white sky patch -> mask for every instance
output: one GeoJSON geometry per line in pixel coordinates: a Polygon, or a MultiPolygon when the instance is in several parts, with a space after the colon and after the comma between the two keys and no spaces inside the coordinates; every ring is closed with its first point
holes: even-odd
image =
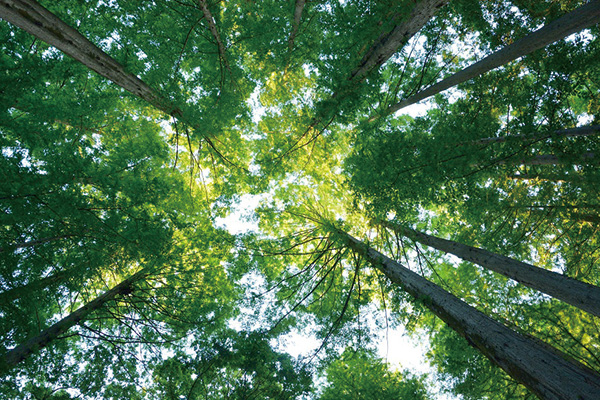
{"type": "Polygon", "coordinates": [[[260,85],[257,85],[254,90],[249,99],[247,100],[251,108],[252,112],[252,120],[256,125],[266,113],[266,108],[261,105],[259,98],[261,89],[262,89],[260,85]]]}
{"type": "Polygon", "coordinates": [[[252,231],[257,232],[259,228],[257,219],[254,212],[260,203],[266,196],[266,194],[255,195],[245,194],[240,197],[240,201],[231,208],[232,212],[224,218],[216,218],[216,226],[224,228],[230,233],[235,235],[252,231]]]}
{"type": "Polygon", "coordinates": [[[414,118],[418,117],[422,117],[426,115],[428,111],[432,108],[432,102],[425,102],[423,103],[418,103],[405,107],[397,112],[395,115],[396,116],[407,114],[414,118]]]}

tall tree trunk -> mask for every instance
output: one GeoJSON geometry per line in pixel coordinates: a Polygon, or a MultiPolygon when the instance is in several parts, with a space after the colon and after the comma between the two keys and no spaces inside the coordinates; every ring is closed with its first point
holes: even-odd
{"type": "Polygon", "coordinates": [[[496,164],[503,165],[527,165],[531,166],[540,165],[562,165],[566,164],[581,165],[587,165],[597,163],[595,153],[591,152],[581,154],[574,158],[568,157],[562,157],[551,154],[544,154],[535,156],[496,161],[496,164]]]}
{"type": "Polygon", "coordinates": [[[306,0],[296,0],[294,11],[294,18],[292,24],[292,31],[290,34],[288,41],[288,49],[291,53],[294,47],[295,39],[299,30],[302,15],[306,0]]]}
{"type": "MultiPolygon", "coordinates": [[[[524,37],[468,67],[418,93],[387,108],[383,115],[388,115],[408,106],[483,74],[518,58],[526,55],[547,45],[562,39],[571,34],[594,25],[600,22],[600,0],[595,0],[563,16],[540,29],[524,37]]],[[[377,116],[370,119],[375,120],[377,116]]]]}
{"type": "Polygon", "coordinates": [[[66,332],[73,326],[85,320],[89,315],[120,295],[124,295],[131,292],[135,283],[145,278],[149,273],[149,269],[143,269],[128,278],[109,290],[41,332],[37,335],[29,339],[24,343],[9,351],[0,357],[0,376],[4,374],[29,356],[33,353],[42,349],[66,332]]]}
{"type": "Polygon", "coordinates": [[[435,14],[439,8],[446,4],[450,0],[421,0],[416,3],[408,18],[400,24],[394,26],[391,31],[381,35],[378,39],[367,52],[357,67],[352,72],[349,80],[357,81],[362,79],[373,69],[380,66],[394,54],[428,22],[435,14]]]}
{"type": "Polygon", "coordinates": [[[226,51],[217,28],[216,23],[211,13],[205,0],[198,0],[205,19],[207,22],[209,30],[216,42],[218,48],[219,56],[223,63],[226,69],[231,73],[231,69],[227,58],[226,51]]]}
{"type": "Polygon", "coordinates": [[[32,247],[36,246],[40,244],[51,242],[76,236],[77,235],[71,234],[64,235],[60,235],[41,239],[37,239],[24,242],[9,244],[3,247],[0,247],[0,253],[8,250],[12,250],[25,248],[32,247]]]}
{"type": "Polygon", "coordinates": [[[526,386],[541,399],[556,400],[596,399],[600,391],[600,375],[575,361],[567,361],[559,351],[537,341],[529,339],[487,316],[441,288],[349,235],[343,232],[338,232],[346,238],[347,244],[385,274],[392,281],[398,284],[407,292],[417,299],[423,301],[424,305],[466,339],[494,363],[507,372],[512,378],[526,386]]]}
{"type": "Polygon", "coordinates": [[[581,309],[596,316],[600,317],[600,287],[594,286],[578,280],[501,255],[482,249],[462,244],[457,242],[436,237],[386,221],[380,223],[403,236],[441,251],[452,254],[464,260],[472,262],[516,281],[536,290],[540,291],[581,309]]]}
{"type": "Polygon", "coordinates": [[[51,287],[61,282],[71,275],[72,275],[74,268],[72,268],[50,275],[44,278],[38,279],[23,285],[11,288],[0,293],[0,307],[10,304],[13,301],[24,296],[29,296],[34,295],[38,292],[46,288],[51,287]]]}
{"type": "Polygon", "coordinates": [[[181,110],[174,105],[167,99],[163,97],[143,81],[125,70],[124,67],[83,36],[77,31],[69,26],[34,0],[0,0],[0,17],[28,32],[43,41],[55,47],[109,80],[138,97],[146,101],[167,114],[176,117],[181,117],[181,110]]]}
{"type": "Polygon", "coordinates": [[[592,125],[590,126],[585,126],[560,130],[545,134],[523,135],[511,135],[499,137],[482,138],[471,142],[474,144],[481,144],[485,145],[493,143],[501,143],[514,140],[527,140],[538,141],[551,138],[560,137],[582,137],[596,135],[600,134],[600,125],[592,125]]]}

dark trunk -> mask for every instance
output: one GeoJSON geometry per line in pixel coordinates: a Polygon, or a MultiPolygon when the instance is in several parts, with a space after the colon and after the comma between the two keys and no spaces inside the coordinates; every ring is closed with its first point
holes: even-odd
{"type": "Polygon", "coordinates": [[[162,97],[143,81],[125,70],[124,67],[88,40],[77,31],[69,26],[49,11],[33,0],[0,0],[0,17],[8,22],[17,26],[33,35],[39,39],[55,47],[109,80],[138,97],[146,101],[165,113],[176,117],[181,115],[181,111],[168,100],[162,97]]]}
{"type": "Polygon", "coordinates": [[[600,288],[575,279],[504,256],[490,252],[486,250],[439,238],[411,229],[388,222],[382,222],[383,225],[404,236],[441,251],[452,254],[464,260],[469,261],[510,278],[529,287],[547,294],[592,314],[600,317],[600,288]]]}
{"type": "Polygon", "coordinates": [[[89,315],[120,295],[125,295],[131,292],[135,283],[145,278],[149,274],[148,270],[145,269],[138,272],[111,289],[109,290],[41,332],[36,336],[29,339],[24,343],[5,353],[0,359],[0,376],[4,374],[32,354],[42,349],[66,332],[72,327],[85,320],[89,315]]]}
{"type": "Polygon", "coordinates": [[[595,0],[563,16],[540,29],[518,40],[512,44],[488,56],[476,63],[462,70],[418,93],[391,106],[385,111],[384,115],[388,115],[459,84],[467,81],[514,60],[562,39],[571,34],[592,26],[600,22],[600,1],[595,0]]]}
{"type": "Polygon", "coordinates": [[[294,47],[295,38],[296,38],[300,25],[302,14],[306,1],[307,0],[297,0],[295,4],[294,13],[294,19],[292,25],[292,31],[288,40],[288,51],[292,51],[294,47]]]}
{"type": "Polygon", "coordinates": [[[404,290],[417,299],[462,336],[473,346],[479,350],[494,363],[507,372],[512,378],[526,386],[541,399],[554,400],[569,400],[596,399],[600,391],[600,375],[575,361],[567,361],[560,352],[550,346],[527,338],[487,316],[446,291],[347,234],[339,232],[344,235],[349,246],[362,255],[372,264],[379,269],[392,281],[400,285],[404,290]]]}
{"type": "Polygon", "coordinates": [[[439,8],[446,4],[449,0],[422,0],[416,3],[409,17],[404,21],[399,24],[395,25],[391,31],[381,35],[378,39],[367,52],[361,61],[358,67],[352,71],[350,79],[356,81],[363,79],[371,70],[380,66],[394,54],[412,38],[435,14],[439,8]]]}

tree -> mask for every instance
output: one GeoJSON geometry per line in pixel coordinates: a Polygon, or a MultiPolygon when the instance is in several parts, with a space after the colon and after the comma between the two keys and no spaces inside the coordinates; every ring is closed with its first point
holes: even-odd
{"type": "Polygon", "coordinates": [[[350,247],[364,255],[370,263],[379,268],[392,280],[417,299],[423,301],[424,305],[481,351],[485,355],[541,398],[553,399],[584,398],[594,396],[600,385],[600,377],[594,372],[581,365],[573,364],[564,360],[556,350],[527,339],[496,322],[430,282],[345,233],[341,232],[350,247]],[[567,380],[574,386],[568,387],[563,379],[567,376],[571,377],[567,380]]]}
{"type": "Polygon", "coordinates": [[[318,398],[340,393],[434,397],[411,372],[393,373],[373,352],[352,349],[373,348],[383,328],[402,324],[410,334],[429,339],[429,359],[451,392],[476,399],[529,398],[542,393],[586,389],[574,381],[558,387],[559,375],[587,376],[594,387],[600,366],[598,317],[414,240],[479,253],[508,264],[523,260],[589,288],[599,285],[598,189],[600,48],[595,10],[553,31],[560,22],[596,8],[598,3],[514,0],[500,2],[361,0],[351,2],[166,0],[104,2],[5,0],[0,7],[0,115],[0,354],[23,360],[1,375],[0,397],[19,399],[44,398],[318,398]],[[499,65],[459,83],[459,90],[436,93],[423,113],[368,120],[403,98],[408,99],[498,57],[499,65]],[[380,272],[382,258],[344,234],[368,239],[369,246],[419,272],[421,279],[383,258],[397,273],[410,280],[416,299],[380,272]],[[322,342],[298,360],[285,354],[294,335],[313,336],[322,342]],[[261,202],[255,212],[248,212],[253,232],[235,235],[226,232],[247,203],[261,202]],[[393,220],[412,231],[376,230],[373,221],[393,220]],[[548,362],[535,369],[532,352],[548,362]],[[498,342],[515,344],[511,355],[498,342]],[[329,384],[318,377],[318,371],[328,372],[329,384]],[[439,320],[426,307],[434,309],[447,320],[439,320]],[[505,61],[529,52],[518,63],[505,61]],[[369,257],[379,267],[364,268],[369,257]],[[140,271],[145,277],[126,285],[140,271]]]}
{"type": "Polygon", "coordinates": [[[382,225],[401,235],[434,248],[457,256],[465,260],[470,261],[515,280],[520,283],[533,288],[600,317],[600,311],[595,308],[595,304],[600,304],[595,298],[600,299],[600,289],[597,287],[554,272],[545,270],[538,267],[478,248],[426,234],[388,221],[382,221],[382,225]]]}
{"type": "Polygon", "coordinates": [[[426,89],[410,97],[390,106],[385,110],[384,115],[388,115],[417,102],[496,68],[500,66],[530,53],[556,41],[560,40],[573,33],[594,25],[600,21],[600,6],[598,2],[593,1],[587,4],[540,29],[520,39],[506,47],[488,56],[467,68],[448,77],[426,89]]]}

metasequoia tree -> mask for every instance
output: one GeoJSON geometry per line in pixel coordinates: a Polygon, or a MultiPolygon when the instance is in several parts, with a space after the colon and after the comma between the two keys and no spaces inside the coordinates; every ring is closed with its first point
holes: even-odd
{"type": "Polygon", "coordinates": [[[295,39],[298,33],[306,0],[296,0],[294,8],[292,30],[288,39],[288,47],[289,51],[293,51],[295,39]]]}
{"type": "Polygon", "coordinates": [[[482,249],[426,234],[389,221],[381,221],[382,225],[401,235],[441,251],[452,254],[465,260],[472,262],[508,277],[520,283],[547,294],[600,317],[600,288],[551,271],[546,270],[502,255],[493,253],[482,249]]]}
{"type": "Polygon", "coordinates": [[[403,108],[469,80],[533,52],[576,32],[594,25],[600,21],[600,1],[592,1],[569,13],[534,32],[524,37],[468,67],[417,93],[397,103],[390,106],[384,111],[383,115],[389,115],[403,108]]]}
{"type": "Polygon", "coordinates": [[[598,275],[598,136],[600,53],[597,37],[598,2],[508,1],[478,3],[465,0],[300,1],[116,0],[108,2],[0,0],[0,91],[0,352],[3,356],[0,398],[229,398],[234,397],[335,398],[336,394],[433,398],[410,373],[392,373],[376,356],[347,349],[375,347],[377,327],[404,323],[410,333],[431,334],[431,359],[451,381],[452,390],[468,399],[530,397],[524,386],[542,398],[594,397],[599,390],[597,372],[600,365],[596,308],[598,275]],[[369,242],[420,268],[424,280],[344,233],[321,229],[322,221],[344,220],[358,238],[370,234],[368,221],[392,218],[406,226],[394,244],[387,228],[369,242]],[[462,85],[458,101],[438,96],[423,116],[401,115],[366,123],[378,108],[434,90],[455,80],[462,85]],[[235,237],[220,230],[240,199],[263,199],[254,233],[235,237]],[[289,332],[307,336],[309,329],[321,340],[305,367],[284,352],[290,345],[289,332]],[[400,243],[406,237],[509,273],[517,283],[467,262],[452,264],[437,251],[400,243]],[[493,54],[425,91],[446,70],[459,71],[465,61],[454,55],[456,45],[493,54]],[[478,350],[466,349],[424,306],[431,309],[478,350]],[[590,314],[534,291],[520,281],[572,302],[590,314]],[[538,268],[514,260],[531,260],[540,268],[563,268],[564,277],[538,268]],[[456,243],[421,234],[428,229],[456,243]],[[590,26],[586,34],[560,39],[590,26]],[[363,268],[365,258],[378,268],[363,268]],[[507,62],[528,54],[520,63],[507,62]]]}
{"type": "Polygon", "coordinates": [[[143,99],[168,115],[181,117],[181,111],[140,79],[128,72],[116,61],[84,37],[77,31],[66,24],[34,0],[7,0],[0,2],[0,17],[5,20],[27,31],[42,40],[54,46],[129,92],[143,99]]]}
{"type": "Polygon", "coordinates": [[[142,280],[150,273],[150,269],[142,269],[96,298],[60,320],[48,328],[42,331],[37,335],[28,339],[25,343],[21,344],[10,350],[0,358],[0,374],[4,374],[9,370],[24,360],[33,353],[38,351],[50,344],[64,334],[73,326],[86,320],[88,316],[119,296],[123,296],[132,293],[135,289],[135,285],[138,281],[142,280]]]}
{"type": "Polygon", "coordinates": [[[398,284],[407,292],[420,301],[447,324],[468,340],[471,345],[477,348],[493,362],[502,368],[516,380],[522,383],[542,399],[580,399],[593,398],[600,389],[600,375],[579,364],[566,361],[555,349],[528,339],[490,318],[434,284],[349,235],[338,231],[347,244],[385,274],[389,279],[398,284]]]}

